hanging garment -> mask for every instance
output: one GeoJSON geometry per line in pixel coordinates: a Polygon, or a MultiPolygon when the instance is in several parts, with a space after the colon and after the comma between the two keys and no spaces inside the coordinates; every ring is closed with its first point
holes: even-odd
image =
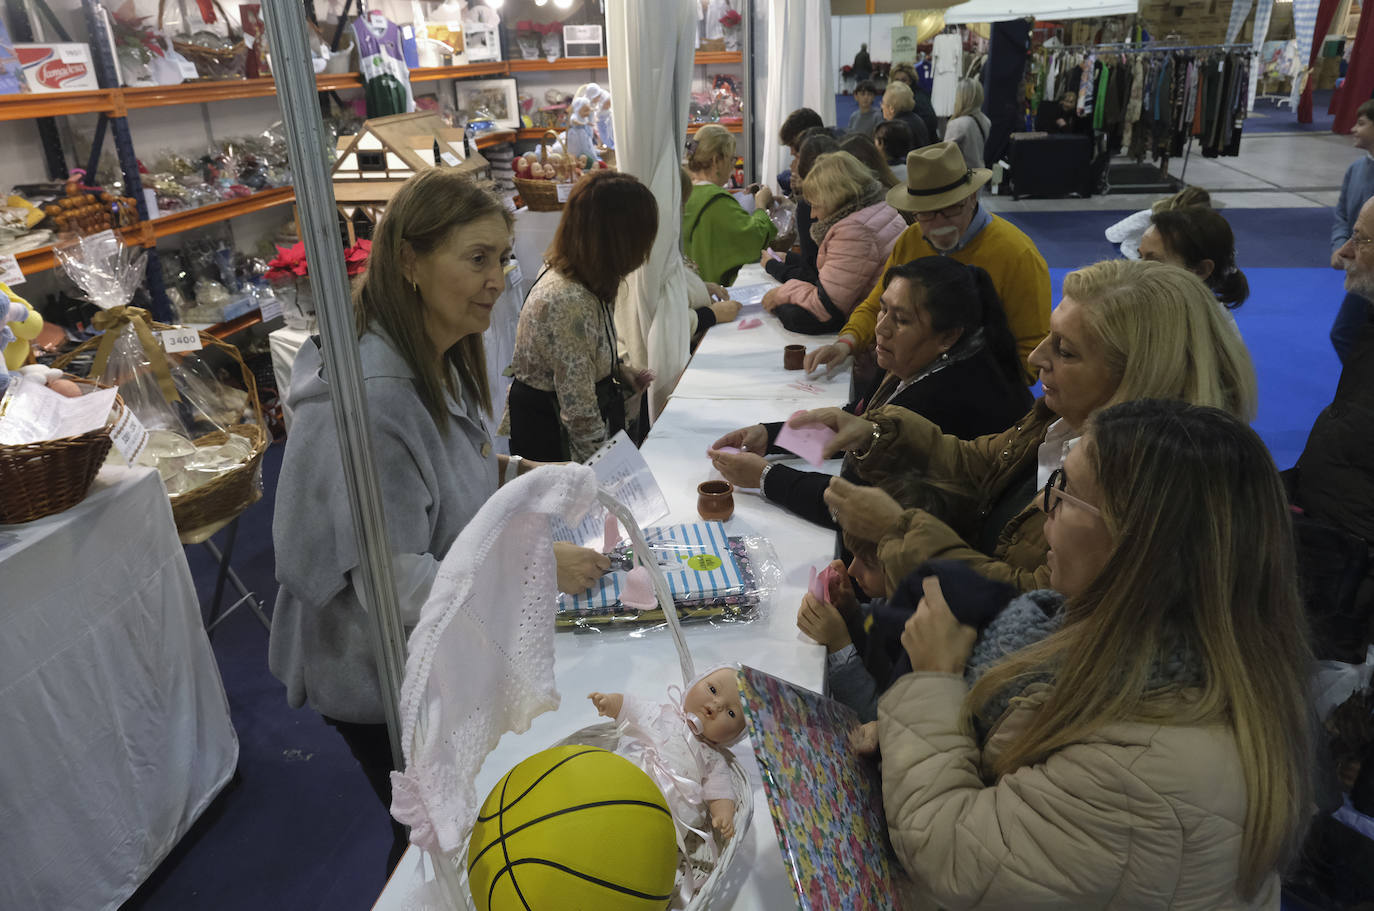
{"type": "Polygon", "coordinates": [[[1130,81],[1124,118],[1122,147],[1131,155],[1137,123],[1140,119],[1142,114],[1142,100],[1145,78],[1145,68],[1139,54],[1133,56],[1130,65],[1130,81]]]}
{"type": "Polygon", "coordinates": [[[1100,130],[1104,129],[1106,111],[1109,103],[1107,91],[1110,79],[1110,68],[1106,63],[1099,61],[1095,68],[1095,80],[1093,125],[1095,130],[1100,130]]]}
{"type": "Polygon", "coordinates": [[[952,116],[958,79],[963,70],[963,59],[962,40],[958,34],[942,34],[934,37],[932,54],[933,60],[933,84],[931,92],[931,101],[937,117],[947,117],[952,116]]]}

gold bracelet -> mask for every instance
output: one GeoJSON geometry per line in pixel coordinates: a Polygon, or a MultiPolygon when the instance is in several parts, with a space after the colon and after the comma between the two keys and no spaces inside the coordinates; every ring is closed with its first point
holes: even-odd
{"type": "Polygon", "coordinates": [[[859,460],[865,460],[872,452],[874,447],[882,435],[879,425],[875,422],[871,422],[873,429],[868,445],[861,455],[855,450],[855,457],[859,460]]]}

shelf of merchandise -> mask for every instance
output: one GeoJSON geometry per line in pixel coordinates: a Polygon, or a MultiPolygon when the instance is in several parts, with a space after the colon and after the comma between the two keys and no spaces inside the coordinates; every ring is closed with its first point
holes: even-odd
{"type": "MultiPolygon", "coordinates": [[[[276,88],[272,77],[251,79],[189,82],[178,85],[0,96],[0,122],[99,112],[121,117],[128,110],[274,96],[276,88]]],[[[284,187],[261,191],[245,198],[228,200],[163,216],[128,233],[133,241],[147,245],[167,236],[294,201],[294,188],[284,187]]],[[[418,68],[410,72],[412,82],[500,75],[522,72],[606,69],[607,57],[496,61],[445,67],[418,68]]],[[[57,265],[50,245],[16,255],[20,268],[25,275],[52,269],[57,265]]],[[[477,138],[478,149],[516,139],[539,139],[546,132],[544,128],[524,128],[513,131],[499,131],[477,138]]],[[[362,88],[361,76],[355,72],[317,74],[318,91],[362,88]]],[[[696,52],[695,63],[701,65],[741,63],[741,52],[696,52]]],[[[743,133],[743,124],[724,124],[732,133],[743,133]]]]}
{"type": "MultiPolygon", "coordinates": [[[[294,187],[287,186],[259,191],[248,197],[226,200],[195,208],[171,213],[122,231],[126,242],[148,246],[165,237],[268,208],[294,202],[294,187]]],[[[50,245],[19,254],[16,258],[23,273],[27,275],[53,268],[58,264],[50,245]]]]}
{"type": "MultiPolygon", "coordinates": [[[[566,128],[524,127],[515,131],[516,138],[522,140],[539,140],[550,128],[557,132],[566,128]]],[[[743,123],[722,123],[718,125],[725,127],[730,133],[743,134],[743,123]]],[[[689,132],[707,124],[705,123],[692,123],[688,125],[689,132]]]]}

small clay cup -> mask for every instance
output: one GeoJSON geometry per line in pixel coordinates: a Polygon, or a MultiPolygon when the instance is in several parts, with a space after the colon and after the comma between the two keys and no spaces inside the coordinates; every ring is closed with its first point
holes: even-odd
{"type": "Polygon", "coordinates": [[[731,518],[734,510],[733,495],[733,487],[729,482],[722,480],[711,480],[699,484],[697,510],[702,519],[708,521],[725,521],[731,518]]]}
{"type": "Polygon", "coordinates": [[[787,370],[799,370],[803,369],[805,354],[805,346],[798,344],[792,344],[784,346],[784,368],[787,370]]]}

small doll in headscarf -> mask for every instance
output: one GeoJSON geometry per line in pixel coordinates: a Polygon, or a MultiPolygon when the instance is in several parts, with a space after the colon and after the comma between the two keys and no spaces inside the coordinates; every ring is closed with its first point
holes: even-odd
{"type": "Polygon", "coordinates": [[[615,752],[631,760],[655,779],[673,812],[680,848],[689,853],[684,845],[687,832],[694,832],[709,844],[713,842],[704,831],[707,822],[724,840],[733,837],[736,806],[723,750],[739,740],[746,726],[734,667],[722,666],[711,669],[697,678],[683,695],[676,687],[669,687],[670,703],[657,703],[624,694],[595,692],[588,695],[600,714],[616,720],[621,738],[615,752]]]}

